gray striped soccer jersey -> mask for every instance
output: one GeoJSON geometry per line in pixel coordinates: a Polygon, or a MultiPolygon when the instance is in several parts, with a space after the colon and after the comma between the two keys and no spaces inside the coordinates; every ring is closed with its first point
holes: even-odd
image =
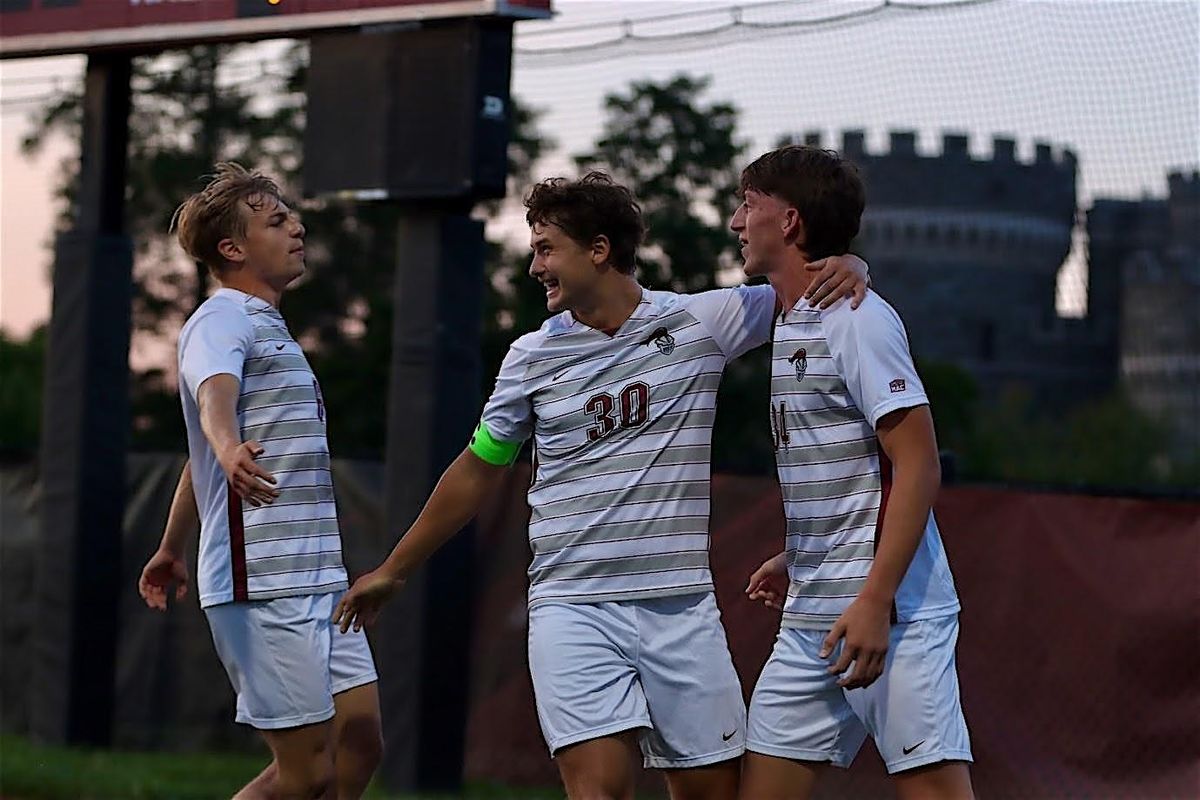
{"type": "MultiPolygon", "coordinates": [[[[877,442],[875,428],[882,417],[893,411],[929,403],[912,361],[903,324],[891,306],[871,291],[857,311],[844,300],[825,310],[809,308],[805,299],[779,317],[773,333],[770,417],[787,523],[786,538],[789,584],[782,622],[783,627],[829,629],[859,593],[871,567],[886,511],[892,468],[877,442]]],[[[958,612],[958,600],[937,526],[931,511],[920,546],[900,586],[895,602],[898,621],[905,622],[958,612]]]]}
{"type": "Polygon", "coordinates": [[[318,383],[299,345],[292,338],[279,312],[263,299],[224,287],[199,307],[183,328],[179,342],[179,382],[191,460],[194,487],[201,519],[201,535],[197,581],[202,607],[233,601],[319,594],[347,587],[331,476],[324,403],[318,383]],[[265,450],[256,463],[275,476],[280,494],[273,504],[255,507],[243,502],[231,488],[200,426],[197,393],[203,381],[217,374],[233,374],[241,386],[236,411],[243,441],[257,440],[265,450]]]}
{"type": "Polygon", "coordinates": [[[718,386],[727,361],[768,340],[776,295],[769,285],[716,290],[692,295],[645,291],[630,318],[611,336],[576,321],[569,312],[560,313],[513,343],[498,374],[495,391],[485,406],[481,422],[497,441],[518,442],[534,436],[535,470],[527,498],[532,509],[528,535],[533,557],[529,572],[529,604],[550,601],[589,602],[666,596],[711,591],[712,581],[708,563],[710,488],[710,449],[718,386]]]}

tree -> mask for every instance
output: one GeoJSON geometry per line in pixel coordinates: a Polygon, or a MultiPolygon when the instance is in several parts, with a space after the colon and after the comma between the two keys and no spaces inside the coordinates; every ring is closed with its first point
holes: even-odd
{"type": "MultiPolygon", "coordinates": [[[[178,202],[201,186],[200,179],[217,161],[230,160],[256,167],[280,179],[285,191],[296,189],[302,164],[307,45],[297,43],[271,64],[250,60],[246,46],[207,45],[134,60],[126,219],[135,246],[134,349],[159,353],[155,362],[131,375],[134,447],[179,450],[185,440],[170,360],[175,335],[185,318],[206,298],[212,283],[205,267],[186,261],[168,227],[178,202]]],[[[318,199],[299,203],[309,235],[307,276],[285,297],[285,310],[293,335],[304,344],[330,406],[362,412],[331,415],[330,436],[338,453],[371,457],[381,455],[392,335],[392,289],[400,208],[394,204],[318,199]]],[[[503,314],[499,309],[529,293],[511,266],[518,257],[495,245],[489,249],[489,317],[484,326],[491,346],[511,333],[495,320],[522,321],[527,314],[503,314]]],[[[552,144],[536,131],[536,113],[513,100],[514,131],[510,157],[513,182],[527,183],[533,163],[552,144]]],[[[61,95],[39,113],[24,149],[35,153],[53,132],[76,140],[80,134],[81,98],[76,91],[61,95]]],[[[64,208],[58,227],[68,227],[78,166],[64,161],[58,192],[64,208]]]]}
{"type": "Polygon", "coordinates": [[[647,286],[690,292],[716,287],[718,269],[733,263],[735,239],[726,226],[737,204],[736,194],[745,144],[736,138],[738,111],[731,103],[702,101],[711,79],[679,75],[664,83],[634,82],[627,93],[607,95],[604,102],[606,114],[602,136],[592,152],[575,158],[581,169],[603,169],[632,190],[640,202],[648,226],[647,245],[641,256],[641,275],[647,286]]]}
{"type": "Polygon", "coordinates": [[[0,331],[0,419],[5,420],[0,430],[0,452],[35,452],[39,444],[42,389],[46,348],[46,326],[41,326],[33,331],[26,340],[20,341],[0,331]]]}
{"type": "MultiPolygon", "coordinates": [[[[485,290],[481,356],[483,381],[482,394],[488,396],[504,355],[512,341],[522,334],[538,328],[546,317],[544,289],[527,274],[531,255],[526,247],[514,247],[504,242],[488,241],[485,268],[487,279],[485,290]]],[[[508,151],[507,197],[505,201],[494,201],[485,205],[485,210],[492,216],[499,214],[503,202],[516,202],[522,199],[535,179],[534,170],[540,158],[557,146],[555,140],[540,131],[539,121],[544,112],[527,105],[514,96],[511,100],[512,123],[508,151]]]]}
{"type": "MultiPolygon", "coordinates": [[[[198,187],[197,179],[221,160],[234,160],[291,178],[298,164],[297,110],[301,99],[291,81],[298,57],[295,49],[286,56],[281,70],[271,70],[258,62],[236,61],[247,52],[245,46],[205,45],[134,59],[132,66],[126,201],[127,228],[135,246],[133,320],[133,346],[145,352],[167,349],[183,320],[207,296],[210,280],[203,265],[188,263],[168,233],[172,215],[179,202],[198,187]]],[[[180,448],[185,440],[170,369],[157,364],[130,376],[135,446],[180,448]]],[[[81,123],[81,95],[74,91],[63,93],[41,111],[22,147],[28,153],[37,152],[54,132],[78,140],[81,123]]],[[[58,229],[69,227],[76,187],[78,163],[65,162],[57,194],[64,203],[58,229]]],[[[155,362],[170,361],[164,353],[155,362]]]]}

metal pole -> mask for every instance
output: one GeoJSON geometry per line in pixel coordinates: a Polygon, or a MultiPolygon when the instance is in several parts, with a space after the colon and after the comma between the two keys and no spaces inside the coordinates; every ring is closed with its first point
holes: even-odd
{"type": "Polygon", "coordinates": [[[131,58],[126,53],[90,55],[85,80],[80,177],[75,226],[56,241],[53,282],[53,302],[46,367],[41,455],[42,523],[37,582],[39,617],[36,629],[31,723],[34,733],[47,741],[104,746],[111,741],[113,715],[126,451],[129,425],[128,368],[132,288],[132,244],[124,229],[124,199],[128,136],[131,58]]]}
{"type": "MultiPolygon", "coordinates": [[[[480,356],[484,247],[483,224],[454,209],[442,209],[407,211],[400,223],[396,277],[385,480],[386,518],[391,542],[415,519],[442,472],[465,447],[479,412],[480,356]]],[[[472,525],[445,545],[409,584],[400,603],[382,616],[373,640],[380,669],[386,751],[380,774],[387,786],[406,790],[456,792],[461,786],[470,671],[469,666],[473,593],[473,529],[472,525]]]]}

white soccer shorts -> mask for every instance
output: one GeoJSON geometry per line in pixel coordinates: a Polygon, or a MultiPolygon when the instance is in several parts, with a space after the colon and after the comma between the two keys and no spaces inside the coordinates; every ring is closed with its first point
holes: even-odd
{"type": "Polygon", "coordinates": [[[744,752],[746,710],[738,676],[734,668],[714,595],[710,593],[599,603],[542,602],[530,609],[529,660],[540,724],[551,753],[572,744],[637,728],[645,766],[656,768],[684,768],[708,765],[740,756],[744,752]]]}
{"type": "Polygon", "coordinates": [[[869,733],[873,738],[890,774],[943,761],[972,761],[969,737],[961,707],[955,661],[958,622],[956,614],[892,626],[885,669],[879,679],[864,689],[843,690],[826,670],[837,660],[840,646],[828,660],[818,655],[827,631],[782,628],[753,694],[749,713],[747,751],[796,760],[831,763],[842,768],[849,766],[869,733]]]}
{"type": "Polygon", "coordinates": [[[222,604],[205,608],[216,649],[237,695],[236,721],[261,729],[284,729],[328,720],[334,716],[333,695],[378,680],[373,660],[365,634],[351,630],[344,635],[329,621],[342,592],[222,604]]]}

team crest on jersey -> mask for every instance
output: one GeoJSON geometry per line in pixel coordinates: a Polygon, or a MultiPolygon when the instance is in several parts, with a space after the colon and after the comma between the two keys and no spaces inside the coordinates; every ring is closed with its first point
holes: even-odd
{"type": "Polygon", "coordinates": [[[666,327],[659,327],[648,337],[645,343],[647,346],[653,343],[663,355],[669,355],[674,351],[676,344],[674,337],[669,333],[666,327]]]}
{"type": "Polygon", "coordinates": [[[802,381],[806,373],[807,367],[807,354],[805,348],[799,348],[787,361],[794,366],[797,382],[802,381]]]}

